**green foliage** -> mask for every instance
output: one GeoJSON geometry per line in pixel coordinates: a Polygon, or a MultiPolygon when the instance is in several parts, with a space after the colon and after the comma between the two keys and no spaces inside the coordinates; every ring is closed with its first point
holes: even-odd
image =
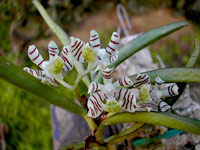
{"type": "Polygon", "coordinates": [[[119,51],[119,59],[110,66],[111,67],[116,67],[121,63],[127,59],[140,50],[164,37],[182,28],[183,27],[189,25],[185,22],[175,22],[173,23],[153,29],[149,31],[145,32],[130,42],[119,51]]]}
{"type": "Polygon", "coordinates": [[[197,120],[190,119],[186,117],[179,116],[174,114],[168,113],[158,112],[160,113],[150,112],[137,112],[133,113],[119,113],[110,117],[110,118],[105,119],[100,125],[96,132],[96,135],[97,141],[101,143],[103,141],[102,132],[105,127],[106,126],[114,124],[124,123],[128,123],[137,122],[146,123],[156,125],[167,126],[165,127],[173,128],[184,131],[197,134],[200,135],[200,122],[197,120]]]}
{"type": "Polygon", "coordinates": [[[13,64],[7,60],[0,56],[0,77],[28,92],[41,99],[46,101],[50,103],[58,106],[67,110],[77,114],[82,115],[86,113],[85,110],[78,105],[72,101],[69,101],[70,97],[67,97],[63,94],[46,85],[41,83],[41,81],[37,79],[17,66],[13,64]],[[25,80],[26,82],[23,81],[25,80]]]}
{"type": "MultiPolygon", "coordinates": [[[[165,83],[179,83],[183,82],[188,83],[200,83],[200,69],[194,68],[164,68],[162,69],[158,69],[146,72],[150,77],[151,81],[151,83],[155,83],[155,81],[156,77],[160,77],[161,79],[165,81],[165,83]]],[[[136,75],[134,75],[130,77],[133,81],[136,77],[136,75]]]]}
{"type": "Polygon", "coordinates": [[[40,101],[38,99],[34,98],[30,95],[28,95],[17,88],[13,86],[2,80],[0,80],[0,93],[1,97],[0,104],[0,123],[4,123],[8,125],[9,131],[5,136],[5,140],[7,145],[7,150],[14,150],[12,149],[18,150],[45,149],[52,150],[52,136],[51,127],[50,112],[50,108],[48,104],[40,101]]]}

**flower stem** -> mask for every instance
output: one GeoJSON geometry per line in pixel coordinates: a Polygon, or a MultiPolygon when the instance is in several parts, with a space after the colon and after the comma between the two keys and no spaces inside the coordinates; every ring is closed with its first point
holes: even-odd
{"type": "Polygon", "coordinates": [[[137,123],[133,125],[129,128],[122,132],[117,135],[114,135],[105,140],[105,142],[107,142],[109,144],[115,144],[120,142],[128,138],[129,137],[133,136],[138,130],[139,129],[145,126],[145,124],[143,123],[137,123]]]}
{"type": "Polygon", "coordinates": [[[75,150],[78,150],[86,148],[85,147],[85,143],[76,143],[74,144],[68,145],[58,149],[59,150],[73,150],[71,149],[75,150]]]}
{"type": "Polygon", "coordinates": [[[91,130],[93,135],[94,135],[95,132],[97,128],[97,126],[94,120],[86,115],[82,115],[82,116],[86,121],[88,125],[91,130]]]}
{"type": "Polygon", "coordinates": [[[70,85],[63,80],[56,79],[57,81],[63,85],[63,86],[72,91],[73,90],[74,90],[73,86],[70,85]]]}
{"type": "MultiPolygon", "coordinates": [[[[80,82],[81,78],[82,78],[88,74],[89,72],[93,70],[93,68],[89,68],[91,69],[88,69],[79,74],[78,75],[74,83],[74,89],[77,87],[79,82],[80,82]]],[[[89,86],[88,85],[88,87],[89,87],[89,86]]]]}
{"type": "Polygon", "coordinates": [[[103,131],[106,126],[114,124],[125,123],[129,123],[138,122],[152,124],[164,126],[177,129],[184,131],[193,133],[198,134],[200,135],[200,122],[196,120],[191,119],[184,117],[168,113],[164,113],[146,112],[137,112],[133,113],[119,113],[106,119],[103,121],[102,121],[97,130],[95,134],[96,138],[96,141],[102,144],[104,143],[103,136],[103,131]]]}

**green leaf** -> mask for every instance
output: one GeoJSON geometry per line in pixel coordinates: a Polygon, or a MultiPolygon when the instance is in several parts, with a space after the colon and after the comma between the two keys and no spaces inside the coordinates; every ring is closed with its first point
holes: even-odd
{"type": "Polygon", "coordinates": [[[100,125],[95,134],[98,142],[102,143],[103,139],[102,136],[104,127],[110,125],[124,123],[129,123],[138,122],[151,124],[156,125],[167,126],[165,127],[173,128],[187,132],[188,132],[200,135],[200,122],[197,120],[192,119],[180,116],[174,114],[159,112],[160,113],[150,112],[137,112],[133,113],[120,113],[110,117],[110,118],[105,119],[100,125]]]}
{"type": "Polygon", "coordinates": [[[58,149],[59,150],[73,150],[71,149],[76,150],[80,150],[85,148],[85,143],[77,143],[69,145],[68,145],[58,149]]]}
{"type": "Polygon", "coordinates": [[[195,38],[194,49],[191,56],[190,57],[190,58],[186,66],[187,67],[194,67],[195,64],[199,56],[200,52],[200,42],[197,38],[196,40],[195,38]]]}
{"type": "MultiPolygon", "coordinates": [[[[197,38],[196,40],[195,38],[194,49],[186,66],[187,67],[194,67],[196,62],[197,62],[200,52],[200,42],[197,38]]],[[[188,83],[177,83],[177,85],[179,88],[179,95],[173,97],[169,97],[165,98],[165,100],[168,104],[172,106],[179,98],[182,94],[184,91],[187,84],[188,83]]]]}
{"type": "Polygon", "coordinates": [[[48,14],[45,9],[40,3],[38,0],[33,0],[33,3],[38,10],[45,21],[49,27],[53,32],[59,39],[62,43],[64,45],[68,45],[70,44],[70,40],[69,37],[65,31],[58,25],[54,22],[48,14]]]}
{"type": "MultiPolygon", "coordinates": [[[[108,67],[116,67],[121,63],[133,55],[140,50],[151,44],[168,35],[178,30],[187,25],[187,23],[185,22],[177,22],[156,28],[149,31],[145,32],[130,42],[125,46],[121,49],[119,51],[119,57],[117,61],[108,67]]],[[[95,81],[100,82],[101,80],[101,73],[99,72],[95,79],[95,81]]]]}
{"type": "Polygon", "coordinates": [[[189,25],[185,22],[176,22],[163,26],[159,27],[143,33],[129,43],[121,49],[120,49],[119,53],[119,57],[117,61],[108,67],[115,67],[117,66],[124,61],[140,50],[164,37],[174,32],[187,25],[189,25]]]}
{"type": "Polygon", "coordinates": [[[46,85],[41,83],[41,81],[32,76],[26,72],[22,69],[8,61],[1,56],[0,57],[0,78],[1,78],[20,88],[29,93],[33,94],[33,95],[38,97],[42,100],[49,102],[51,104],[53,104],[72,112],[81,115],[85,115],[86,113],[84,109],[72,101],[64,95],[46,85]]]}
{"type": "MultiPolygon", "coordinates": [[[[200,83],[200,69],[192,68],[164,68],[162,69],[157,69],[152,71],[144,72],[146,73],[150,76],[151,82],[151,83],[155,83],[155,81],[156,77],[160,77],[161,79],[165,81],[165,83],[179,83],[183,82],[188,83],[200,83]]],[[[129,77],[134,81],[137,75],[133,75],[133,76],[129,77]]]]}

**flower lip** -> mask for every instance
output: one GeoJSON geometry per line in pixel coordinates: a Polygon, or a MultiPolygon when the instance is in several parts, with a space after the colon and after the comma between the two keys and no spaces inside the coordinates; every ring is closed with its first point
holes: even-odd
{"type": "Polygon", "coordinates": [[[115,91],[115,87],[112,85],[114,84],[108,83],[106,84],[105,85],[103,91],[105,97],[107,101],[113,101],[111,100],[115,99],[116,92],[115,91]]]}
{"type": "Polygon", "coordinates": [[[47,68],[49,72],[49,73],[54,74],[58,74],[62,72],[62,67],[63,69],[64,62],[62,58],[56,55],[53,59],[49,64],[47,68]]]}
{"type": "Polygon", "coordinates": [[[97,57],[96,51],[91,48],[88,43],[83,47],[82,53],[84,58],[84,59],[88,61],[89,62],[95,62],[96,60],[96,55],[97,57]]]}

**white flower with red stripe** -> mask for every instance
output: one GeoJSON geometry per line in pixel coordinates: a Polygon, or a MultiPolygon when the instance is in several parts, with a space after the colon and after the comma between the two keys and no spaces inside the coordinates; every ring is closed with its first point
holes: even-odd
{"type": "Polygon", "coordinates": [[[170,107],[167,103],[162,100],[163,98],[168,97],[172,97],[178,95],[178,86],[175,84],[171,85],[166,88],[162,88],[161,85],[162,84],[165,82],[159,77],[156,78],[156,82],[154,86],[152,84],[151,86],[150,77],[146,74],[138,74],[136,78],[135,79],[134,84],[133,84],[136,89],[137,87],[140,91],[139,90],[140,99],[141,101],[137,103],[140,105],[140,108],[138,108],[138,111],[144,110],[153,111],[158,111],[158,110],[157,106],[159,105],[161,111],[167,111],[170,107]]]}
{"type": "MultiPolygon", "coordinates": [[[[90,70],[89,72],[97,67],[97,68],[95,71],[99,70],[102,66],[105,68],[105,66],[110,64],[114,62],[118,59],[118,48],[120,40],[120,37],[118,33],[116,32],[113,33],[110,41],[106,49],[100,47],[100,41],[98,33],[94,30],[91,30],[90,33],[90,42],[86,44],[84,42],[77,38],[71,37],[71,42],[70,49],[74,57],[77,61],[82,63],[87,62],[88,62],[88,70],[90,70]]],[[[84,73],[88,73],[87,71],[84,73]]]]}
{"type": "Polygon", "coordinates": [[[137,107],[136,102],[136,97],[131,90],[130,90],[125,87],[129,87],[133,85],[132,81],[127,77],[123,77],[116,81],[117,82],[112,83],[112,77],[114,69],[115,68],[107,68],[102,70],[102,73],[104,85],[97,82],[92,82],[89,88],[88,93],[89,93],[93,94],[89,97],[87,104],[89,110],[88,112],[88,116],[95,118],[99,116],[103,111],[110,112],[112,113],[120,111],[122,109],[129,112],[133,112],[135,111],[137,107]]]}
{"type": "Polygon", "coordinates": [[[55,79],[66,87],[69,88],[71,88],[72,87],[63,81],[63,76],[62,71],[68,71],[72,70],[73,66],[73,59],[69,52],[69,48],[65,46],[62,51],[61,54],[61,56],[58,56],[59,52],[59,51],[58,47],[54,41],[50,41],[49,45],[48,43],[49,61],[45,61],[42,56],[38,50],[35,45],[33,45],[29,46],[28,51],[28,55],[32,62],[36,64],[41,70],[36,70],[26,67],[25,66],[24,70],[31,74],[35,77],[42,80],[42,83],[53,84],[51,85],[57,86],[57,85],[54,80],[55,79]]]}

